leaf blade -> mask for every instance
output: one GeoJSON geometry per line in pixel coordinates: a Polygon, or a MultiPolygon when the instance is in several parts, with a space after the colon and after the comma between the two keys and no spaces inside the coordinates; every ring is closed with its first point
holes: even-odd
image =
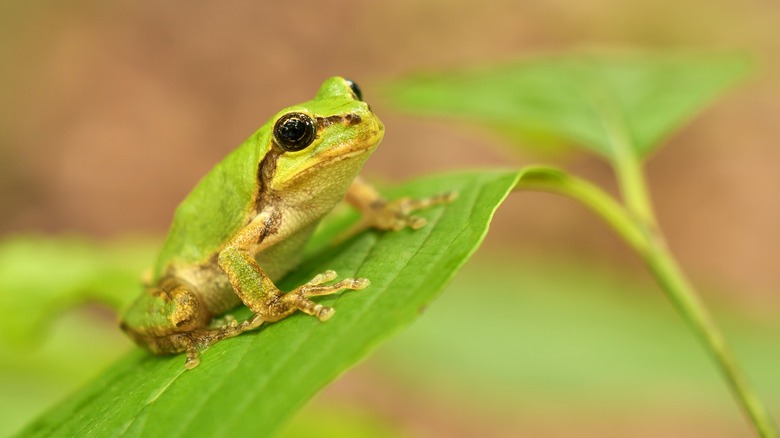
{"type": "Polygon", "coordinates": [[[455,189],[461,193],[455,203],[420,212],[430,221],[422,230],[391,233],[366,232],[334,248],[326,248],[321,255],[306,262],[282,286],[289,288],[326,269],[338,269],[341,276],[364,275],[372,280],[371,288],[324,299],[322,303],[335,304],[338,313],[325,324],[310,317],[297,315],[252,333],[218,343],[203,354],[200,367],[184,373],[182,357],[158,358],[135,351],[78,394],[35,422],[22,432],[22,436],[43,436],[53,432],[69,434],[143,436],[149,435],[184,436],[193,433],[222,436],[238,433],[271,434],[316,391],[364,356],[379,342],[411,321],[454,274],[481,242],[493,213],[517,182],[517,171],[491,171],[466,173],[422,180],[401,189],[405,195],[417,196],[455,189]],[[220,412],[220,420],[214,421],[212,412],[220,412]]]}
{"type": "Polygon", "coordinates": [[[733,86],[751,70],[752,61],[743,54],[670,53],[613,55],[579,54],[533,58],[517,62],[441,73],[420,74],[392,82],[385,89],[385,97],[398,108],[414,114],[447,116],[478,123],[497,130],[501,133],[519,133],[526,136],[546,136],[565,140],[611,160],[615,159],[614,131],[623,133],[632,153],[644,158],[654,151],[665,138],[723,92],[733,86]]]}

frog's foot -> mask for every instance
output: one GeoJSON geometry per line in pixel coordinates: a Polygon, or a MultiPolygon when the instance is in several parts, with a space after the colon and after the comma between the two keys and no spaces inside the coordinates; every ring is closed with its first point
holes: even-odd
{"type": "Polygon", "coordinates": [[[218,327],[194,331],[186,335],[188,339],[186,347],[186,354],[187,358],[185,364],[185,369],[192,369],[198,366],[200,352],[206,349],[212,345],[222,340],[236,336],[246,331],[253,330],[259,327],[265,321],[257,315],[254,315],[250,318],[240,323],[238,323],[232,315],[227,315],[214,323],[218,327]]]}
{"type": "Polygon", "coordinates": [[[419,229],[426,225],[426,219],[410,214],[414,211],[437,205],[451,203],[457,196],[457,192],[446,192],[423,198],[411,198],[405,197],[389,202],[381,201],[373,203],[367,211],[364,211],[363,224],[376,229],[398,231],[408,226],[415,230],[419,229]]]}
{"type": "Polygon", "coordinates": [[[336,312],[333,308],[319,304],[309,299],[311,297],[334,294],[344,289],[353,290],[361,290],[370,285],[370,281],[365,278],[347,278],[332,284],[323,284],[334,280],[337,276],[335,271],[330,270],[316,276],[311,280],[305,284],[289,292],[283,296],[282,301],[293,308],[316,317],[322,322],[328,319],[336,312]]]}

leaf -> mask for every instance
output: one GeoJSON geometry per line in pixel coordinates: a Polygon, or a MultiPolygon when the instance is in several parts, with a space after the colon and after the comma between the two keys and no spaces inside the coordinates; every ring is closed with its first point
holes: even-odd
{"type": "Polygon", "coordinates": [[[660,142],[714,99],[745,76],[751,65],[746,56],[733,54],[668,54],[598,55],[580,54],[574,55],[536,58],[507,64],[439,73],[418,74],[390,83],[384,94],[396,107],[415,114],[451,116],[485,125],[505,134],[518,133],[536,138],[548,136],[565,139],[613,161],[625,147],[640,157],[645,157],[659,146],[660,142]]]}
{"type": "Polygon", "coordinates": [[[419,213],[430,221],[425,228],[390,233],[366,232],[340,244],[322,249],[281,284],[282,288],[291,288],[327,269],[336,269],[341,277],[360,276],[370,278],[373,283],[366,290],[341,294],[321,301],[338,309],[335,316],[323,324],[310,316],[299,314],[244,335],[218,343],[204,353],[197,368],[185,372],[183,356],[155,357],[140,350],[134,351],[103,374],[91,384],[29,426],[21,436],[191,436],[270,436],[319,389],[366,355],[377,344],[413,320],[442,288],[482,241],[494,211],[516,184],[517,172],[487,171],[446,175],[418,180],[392,192],[409,196],[424,196],[450,190],[459,191],[459,197],[450,205],[434,207],[419,213]]]}

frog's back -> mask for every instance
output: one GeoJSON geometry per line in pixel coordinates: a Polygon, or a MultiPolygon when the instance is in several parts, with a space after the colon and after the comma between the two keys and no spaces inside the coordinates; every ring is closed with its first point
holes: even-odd
{"type": "Polygon", "coordinates": [[[258,188],[257,174],[260,157],[264,156],[270,146],[269,130],[265,125],[249,138],[204,176],[176,210],[172,224],[155,266],[155,278],[162,276],[170,264],[190,264],[204,262],[214,255],[248,220],[248,215],[252,213],[258,188]]]}

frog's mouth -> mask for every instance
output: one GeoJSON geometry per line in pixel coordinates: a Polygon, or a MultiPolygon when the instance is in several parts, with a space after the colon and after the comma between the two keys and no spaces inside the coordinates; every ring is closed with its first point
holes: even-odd
{"type": "Polygon", "coordinates": [[[371,154],[380,141],[371,139],[370,140],[353,142],[342,144],[329,150],[327,154],[320,156],[321,157],[304,171],[308,171],[316,169],[324,166],[328,166],[335,162],[351,160],[353,158],[362,155],[371,154]]]}

